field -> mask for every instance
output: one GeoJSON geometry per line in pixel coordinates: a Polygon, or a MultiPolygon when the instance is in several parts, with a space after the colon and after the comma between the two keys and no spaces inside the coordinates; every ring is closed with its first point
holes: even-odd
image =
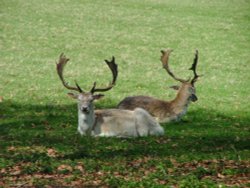
{"type": "Polygon", "coordinates": [[[0,170],[0,187],[47,187],[63,186],[82,187],[86,186],[119,187],[249,187],[250,161],[250,84],[250,2],[246,0],[197,1],[193,0],[109,0],[105,1],[79,0],[72,1],[66,0],[16,0],[0,0],[0,170]],[[187,78],[193,74],[188,69],[193,61],[195,50],[199,50],[198,73],[203,75],[196,84],[196,90],[199,101],[191,104],[183,121],[163,124],[165,135],[161,137],[127,138],[104,138],[82,137],[77,132],[77,109],[76,102],[67,96],[67,91],[62,85],[56,73],[55,63],[62,52],[71,59],[65,70],[65,76],[72,85],[75,79],[88,92],[95,80],[98,86],[106,85],[112,77],[103,61],[114,56],[119,67],[119,74],[116,86],[105,94],[104,98],[95,103],[97,109],[114,108],[125,96],[140,95],[147,95],[167,100],[173,99],[177,93],[168,87],[177,84],[162,68],[160,60],[160,49],[170,48],[174,50],[170,57],[171,69],[180,77],[187,78]]]}

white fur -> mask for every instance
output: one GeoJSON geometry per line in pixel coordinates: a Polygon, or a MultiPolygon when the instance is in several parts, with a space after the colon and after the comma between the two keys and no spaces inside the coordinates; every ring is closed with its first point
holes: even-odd
{"type": "Polygon", "coordinates": [[[84,113],[78,110],[78,132],[82,135],[87,135],[109,137],[133,137],[155,135],[164,135],[164,130],[154,119],[148,112],[141,108],[137,108],[133,111],[116,109],[98,110],[94,111],[92,105],[89,113],[84,113]]]}

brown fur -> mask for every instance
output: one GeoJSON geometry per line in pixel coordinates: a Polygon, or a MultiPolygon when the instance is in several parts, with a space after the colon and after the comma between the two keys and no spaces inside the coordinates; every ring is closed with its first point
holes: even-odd
{"type": "Polygon", "coordinates": [[[174,120],[179,120],[186,112],[190,101],[196,102],[197,98],[195,94],[195,89],[194,84],[197,80],[199,76],[196,72],[196,68],[198,60],[198,50],[196,50],[194,61],[190,70],[194,71],[194,76],[192,80],[188,79],[186,80],[176,77],[170,69],[168,64],[169,56],[172,51],[171,48],[167,50],[162,50],[161,52],[162,54],[161,59],[163,67],[171,77],[178,81],[182,83],[180,88],[177,86],[171,87],[174,89],[178,89],[178,92],[174,100],[166,101],[147,96],[139,96],[127,97],[121,101],[118,105],[118,109],[127,109],[132,110],[138,107],[147,110],[151,115],[155,117],[158,122],[168,122],[174,120]]]}
{"type": "Polygon", "coordinates": [[[138,107],[142,108],[146,110],[160,122],[168,122],[172,120],[178,120],[184,115],[185,115],[188,105],[191,100],[190,96],[194,95],[194,93],[189,91],[195,91],[191,84],[189,83],[183,83],[178,91],[177,95],[176,95],[175,99],[174,99],[170,101],[166,101],[147,96],[137,96],[127,97],[121,101],[118,105],[119,110],[120,109],[126,109],[133,110],[138,107]]]}

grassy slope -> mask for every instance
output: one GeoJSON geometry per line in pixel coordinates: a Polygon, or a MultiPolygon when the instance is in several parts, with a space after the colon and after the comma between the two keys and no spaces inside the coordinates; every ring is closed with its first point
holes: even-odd
{"type": "MultiPolygon", "coordinates": [[[[11,167],[17,165],[22,169],[21,174],[26,175],[32,172],[50,174],[57,173],[60,165],[67,164],[74,168],[79,163],[84,163],[84,169],[90,178],[96,174],[102,173],[96,183],[114,185],[118,183],[126,185],[155,185],[166,182],[170,185],[182,185],[195,180],[179,175],[176,170],[166,172],[167,168],[177,167],[173,161],[184,162],[207,160],[245,160],[249,158],[250,89],[249,84],[250,43],[249,2],[243,0],[237,1],[166,1],[161,0],[125,1],[47,1],[2,1],[0,6],[1,16],[0,96],[3,96],[3,101],[0,105],[0,150],[0,168],[11,171],[11,167]],[[65,96],[66,91],[62,86],[56,74],[54,63],[62,51],[72,59],[67,68],[66,77],[72,82],[75,78],[87,91],[95,80],[100,84],[106,84],[110,78],[110,72],[101,61],[114,55],[119,66],[120,73],[116,87],[111,91],[106,93],[106,98],[97,103],[98,108],[114,107],[123,98],[129,95],[144,94],[166,99],[174,98],[175,93],[166,87],[176,83],[162,70],[159,59],[161,48],[171,48],[175,50],[171,57],[171,66],[175,73],[186,78],[192,74],[187,70],[192,62],[195,48],[200,50],[200,61],[198,71],[204,75],[197,84],[197,93],[199,100],[196,104],[192,104],[185,119],[189,122],[164,125],[167,134],[162,138],[146,138],[122,140],[118,139],[101,139],[81,138],[76,132],[77,120],[75,102],[65,96]],[[51,158],[46,155],[48,147],[57,151],[57,157],[51,158]],[[137,176],[142,179],[141,183],[127,184],[123,177],[136,181],[137,176]],[[29,161],[39,161],[30,167],[25,163],[29,161]],[[150,171],[149,175],[141,175],[142,171],[150,171]],[[110,158],[115,162],[113,166],[108,162],[110,158]]],[[[42,183],[35,179],[34,184],[46,184],[46,177],[42,183]]],[[[76,173],[74,178],[79,182],[81,173],[76,173]]],[[[191,178],[197,178],[197,173],[192,171],[191,178]]],[[[198,178],[193,184],[206,181],[198,178]]],[[[2,176],[7,179],[11,177],[3,173],[2,176]]]]}

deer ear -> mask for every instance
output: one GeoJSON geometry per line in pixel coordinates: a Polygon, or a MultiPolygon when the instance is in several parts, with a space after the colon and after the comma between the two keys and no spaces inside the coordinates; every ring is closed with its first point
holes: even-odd
{"type": "Polygon", "coordinates": [[[175,90],[179,90],[180,87],[176,85],[172,86],[170,86],[170,88],[175,90]]]}
{"type": "Polygon", "coordinates": [[[94,100],[97,100],[102,98],[103,97],[105,96],[102,94],[96,94],[98,95],[93,95],[94,100]]]}
{"type": "Polygon", "coordinates": [[[77,99],[78,98],[78,94],[72,93],[68,93],[68,96],[74,99],[77,99]]]}

